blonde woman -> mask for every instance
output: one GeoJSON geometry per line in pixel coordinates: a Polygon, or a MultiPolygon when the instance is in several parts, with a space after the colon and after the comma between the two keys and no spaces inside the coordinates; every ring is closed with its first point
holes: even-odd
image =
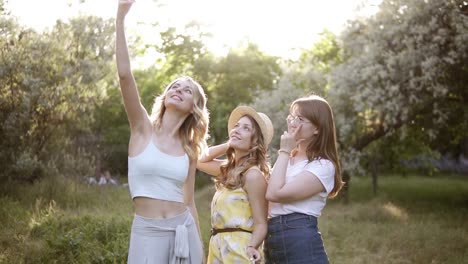
{"type": "Polygon", "coordinates": [[[266,263],[307,263],[320,264],[329,262],[318,227],[318,218],[328,199],[336,196],[342,187],[340,163],[337,148],[334,119],[331,107],[325,99],[316,95],[296,99],[290,106],[290,113],[287,119],[288,129],[281,137],[279,154],[271,174],[266,196],[270,203],[268,226],[268,236],[265,242],[266,263]]]}
{"type": "Polygon", "coordinates": [[[270,167],[267,161],[266,153],[267,147],[273,136],[273,127],[271,121],[265,114],[256,112],[253,108],[246,106],[240,106],[232,111],[228,123],[229,139],[227,143],[210,147],[207,155],[200,159],[197,164],[198,169],[214,176],[216,189],[211,206],[211,216],[212,234],[209,244],[209,251],[207,260],[209,264],[227,263],[263,263],[263,253],[261,247],[267,232],[267,203],[265,195],[270,167]],[[226,159],[217,159],[225,155],[226,159]]]}
{"type": "Polygon", "coordinates": [[[124,20],[134,1],[120,0],[116,20],[116,52],[117,66],[123,100],[131,130],[128,152],[128,171],[129,187],[134,207],[134,214],[128,256],[128,263],[141,264],[184,263],[199,264],[204,261],[202,242],[199,230],[198,217],[194,199],[194,185],[197,159],[206,147],[208,123],[208,112],[206,106],[206,97],[202,88],[196,81],[189,77],[181,77],[171,82],[160,96],[156,99],[150,116],[141,104],[135,80],[131,70],[124,29],[124,20]]]}

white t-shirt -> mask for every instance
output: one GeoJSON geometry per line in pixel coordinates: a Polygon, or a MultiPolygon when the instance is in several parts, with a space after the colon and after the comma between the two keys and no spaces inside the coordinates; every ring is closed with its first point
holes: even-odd
{"type": "Polygon", "coordinates": [[[304,171],[308,171],[312,173],[320,180],[326,191],[307,198],[303,200],[287,203],[278,203],[270,202],[269,215],[271,217],[293,213],[301,213],[314,216],[319,217],[326,203],[327,197],[334,187],[334,181],[335,167],[331,161],[324,159],[310,161],[305,160],[292,165],[288,162],[286,174],[285,183],[289,183],[294,181],[297,175],[304,171]]]}

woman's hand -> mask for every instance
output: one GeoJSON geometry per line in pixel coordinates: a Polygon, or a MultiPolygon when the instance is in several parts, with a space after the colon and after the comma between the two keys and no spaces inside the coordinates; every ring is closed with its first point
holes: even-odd
{"type": "Polygon", "coordinates": [[[280,145],[280,149],[285,151],[290,152],[298,145],[303,141],[305,140],[303,139],[296,140],[296,136],[299,131],[301,130],[302,126],[303,125],[299,125],[294,131],[285,131],[282,136],[281,134],[280,145]]]}
{"type": "Polygon", "coordinates": [[[251,263],[256,263],[260,261],[261,260],[261,256],[259,251],[255,248],[251,246],[246,247],[247,255],[248,256],[251,263]]]}
{"type": "Polygon", "coordinates": [[[118,6],[117,17],[120,18],[124,18],[129,11],[132,5],[132,4],[136,2],[135,0],[119,0],[118,6]]]}

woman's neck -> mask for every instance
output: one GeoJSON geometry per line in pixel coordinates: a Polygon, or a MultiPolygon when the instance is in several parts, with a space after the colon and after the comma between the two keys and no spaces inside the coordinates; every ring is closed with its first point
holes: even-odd
{"type": "Polygon", "coordinates": [[[290,164],[293,165],[301,161],[309,159],[308,158],[306,152],[306,146],[302,145],[298,145],[294,151],[293,150],[293,154],[290,158],[290,164]]]}
{"type": "Polygon", "coordinates": [[[237,150],[236,148],[235,153],[235,160],[236,164],[239,164],[239,160],[247,154],[247,152],[245,151],[237,150]]]}
{"type": "Polygon", "coordinates": [[[306,156],[306,152],[308,143],[303,142],[297,146],[296,149],[296,154],[294,155],[306,156]]]}
{"type": "Polygon", "coordinates": [[[179,136],[179,130],[188,115],[186,114],[182,114],[179,112],[175,111],[171,111],[167,108],[162,118],[159,129],[157,134],[162,135],[167,137],[178,138],[179,136]]]}

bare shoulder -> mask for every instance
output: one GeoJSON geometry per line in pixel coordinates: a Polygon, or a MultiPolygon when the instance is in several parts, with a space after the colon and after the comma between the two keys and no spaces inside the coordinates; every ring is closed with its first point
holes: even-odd
{"type": "Polygon", "coordinates": [[[245,172],[245,181],[248,185],[248,183],[253,183],[257,182],[262,183],[266,183],[266,179],[264,174],[262,173],[258,167],[252,167],[245,172]]]}
{"type": "Polygon", "coordinates": [[[267,186],[267,182],[264,175],[263,174],[258,168],[256,169],[252,169],[252,168],[247,171],[246,172],[244,178],[244,184],[243,188],[247,193],[250,197],[256,197],[255,199],[259,198],[260,197],[264,197],[266,192],[267,186]]]}

